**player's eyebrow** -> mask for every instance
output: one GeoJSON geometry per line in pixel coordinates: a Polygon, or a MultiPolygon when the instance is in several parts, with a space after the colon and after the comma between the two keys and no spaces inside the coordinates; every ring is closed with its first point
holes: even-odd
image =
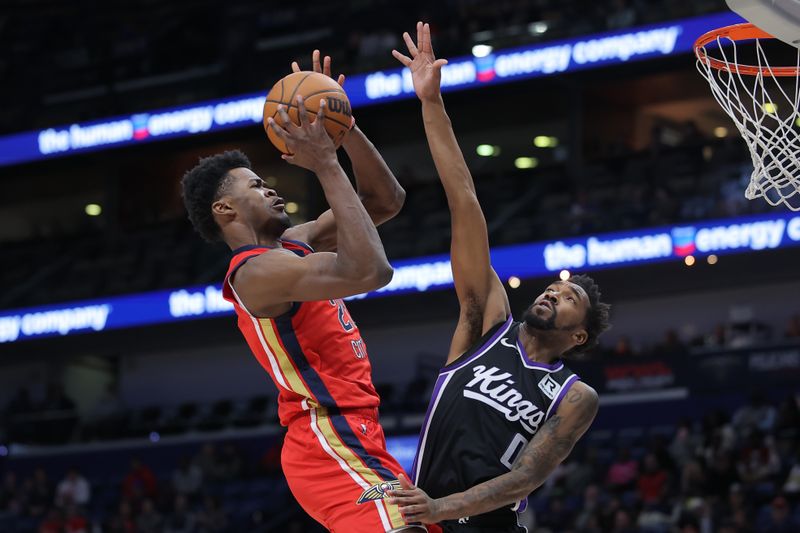
{"type": "Polygon", "coordinates": [[[581,300],[582,298],[574,288],[572,284],[567,282],[559,282],[559,285],[565,286],[572,294],[575,299],[577,300],[581,300]]]}

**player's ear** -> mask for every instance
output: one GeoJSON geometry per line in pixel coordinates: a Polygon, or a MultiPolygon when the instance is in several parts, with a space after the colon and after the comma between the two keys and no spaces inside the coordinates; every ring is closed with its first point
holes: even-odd
{"type": "Polygon", "coordinates": [[[235,211],[231,203],[229,198],[227,196],[223,196],[218,200],[213,203],[211,207],[212,211],[212,214],[221,216],[232,215],[236,212],[235,211]]]}
{"type": "Polygon", "coordinates": [[[577,346],[583,345],[587,342],[588,338],[588,332],[582,328],[575,331],[572,335],[573,340],[577,346]]]}

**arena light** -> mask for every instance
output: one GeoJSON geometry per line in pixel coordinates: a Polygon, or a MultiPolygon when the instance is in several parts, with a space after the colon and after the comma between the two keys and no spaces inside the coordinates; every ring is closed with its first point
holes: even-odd
{"type": "Polygon", "coordinates": [[[518,288],[521,284],[521,279],[516,276],[510,276],[508,280],[508,285],[513,289],[514,289],[518,288]]]}
{"type": "Polygon", "coordinates": [[[297,203],[293,202],[287,202],[285,205],[285,211],[290,214],[296,213],[299,209],[299,205],[297,203]]]}
{"type": "Polygon", "coordinates": [[[500,153],[500,147],[495,145],[481,144],[476,147],[476,152],[479,156],[484,157],[497,157],[500,153]]]}
{"type": "Polygon", "coordinates": [[[538,159],[531,157],[519,157],[515,159],[514,164],[517,169],[528,169],[535,168],[538,164],[538,159]]]}
{"type": "Polygon", "coordinates": [[[8,447],[4,445],[0,445],[0,457],[6,457],[9,455],[9,451],[8,447]]]}
{"type": "Polygon", "coordinates": [[[85,213],[89,216],[99,216],[102,212],[102,208],[99,204],[91,203],[85,206],[85,213]]]}
{"type": "Polygon", "coordinates": [[[528,25],[528,30],[530,34],[535,35],[539,35],[544,33],[548,30],[548,26],[547,22],[539,21],[540,22],[535,22],[528,25]]]}
{"type": "Polygon", "coordinates": [[[474,57],[479,58],[487,57],[488,55],[492,53],[493,49],[492,45],[482,44],[477,44],[472,47],[472,53],[474,57]]]}
{"type": "Polygon", "coordinates": [[[775,103],[771,102],[765,102],[762,107],[764,112],[771,115],[777,113],[778,107],[775,103]]]}
{"type": "Polygon", "coordinates": [[[715,137],[719,138],[723,138],[727,136],[728,134],[728,130],[726,127],[722,126],[717,126],[719,127],[714,128],[713,133],[715,137]]]}
{"type": "Polygon", "coordinates": [[[717,263],[718,262],[718,258],[716,255],[712,254],[707,257],[707,261],[709,265],[713,265],[717,263]]]}
{"type": "Polygon", "coordinates": [[[154,443],[158,443],[159,442],[161,437],[159,433],[155,431],[153,431],[149,434],[149,438],[150,442],[154,443]]]}
{"type": "Polygon", "coordinates": [[[533,143],[536,147],[541,148],[555,148],[558,144],[558,140],[556,137],[540,135],[535,137],[533,143]]]}
{"type": "Polygon", "coordinates": [[[696,261],[694,257],[691,255],[689,255],[684,258],[684,261],[685,265],[690,267],[694,265],[696,261]]]}
{"type": "Polygon", "coordinates": [[[565,270],[561,270],[559,274],[559,278],[563,281],[567,281],[571,276],[571,274],[568,270],[564,269],[565,270]]]}

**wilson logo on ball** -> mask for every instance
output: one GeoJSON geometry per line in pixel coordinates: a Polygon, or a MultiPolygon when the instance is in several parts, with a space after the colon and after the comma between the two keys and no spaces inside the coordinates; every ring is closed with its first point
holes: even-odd
{"type": "Polygon", "coordinates": [[[352,114],[351,107],[349,102],[337,98],[327,97],[327,104],[330,112],[339,113],[343,114],[349,117],[353,115],[352,114]]]}

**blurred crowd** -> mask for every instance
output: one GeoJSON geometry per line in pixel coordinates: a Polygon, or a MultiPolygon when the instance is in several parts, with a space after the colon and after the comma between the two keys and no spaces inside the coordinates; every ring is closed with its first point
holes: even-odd
{"type": "Polygon", "coordinates": [[[687,419],[668,432],[660,434],[633,429],[621,430],[615,434],[591,431],[587,436],[588,444],[574,453],[533,497],[535,532],[642,533],[788,533],[800,530],[800,413],[797,396],[786,397],[777,409],[758,394],[751,401],[732,413],[721,410],[710,411],[700,420],[687,419]]]}
{"type": "MultiPolygon", "coordinates": [[[[592,429],[544,485],[530,497],[530,512],[523,516],[531,532],[634,533],[791,533],[800,530],[800,406],[796,395],[785,396],[777,406],[761,394],[754,394],[749,402],[733,410],[711,408],[699,419],[686,418],[676,425],[592,429]]],[[[133,455],[127,472],[118,458],[101,466],[106,475],[86,476],[84,470],[98,471],[98,464],[77,463],[62,474],[57,469],[35,466],[28,471],[7,469],[0,488],[0,530],[5,532],[74,533],[86,532],[167,533],[263,531],[320,532],[295,505],[280,472],[280,438],[252,453],[244,453],[236,443],[207,444],[154,466],[133,455]]],[[[101,453],[95,461],[108,461],[101,453]]]]}
{"type": "Polygon", "coordinates": [[[402,10],[388,0],[365,0],[357,2],[308,2],[265,5],[254,0],[171,2],[135,1],[119,3],[20,3],[4,12],[5,22],[0,25],[0,46],[11,52],[0,61],[0,77],[10,81],[0,88],[4,100],[16,103],[0,109],[0,132],[4,133],[72,121],[131,112],[263,89],[288,69],[289,58],[306,59],[311,49],[318,46],[336,59],[335,70],[350,73],[396,65],[389,52],[399,44],[402,31],[412,30],[417,20],[431,21],[438,50],[443,57],[468,54],[475,43],[509,46],[725,10],[724,0],[689,2],[618,0],[588,3],[577,0],[505,0],[501,1],[455,0],[434,3],[415,0],[404,2],[402,10]]]}

